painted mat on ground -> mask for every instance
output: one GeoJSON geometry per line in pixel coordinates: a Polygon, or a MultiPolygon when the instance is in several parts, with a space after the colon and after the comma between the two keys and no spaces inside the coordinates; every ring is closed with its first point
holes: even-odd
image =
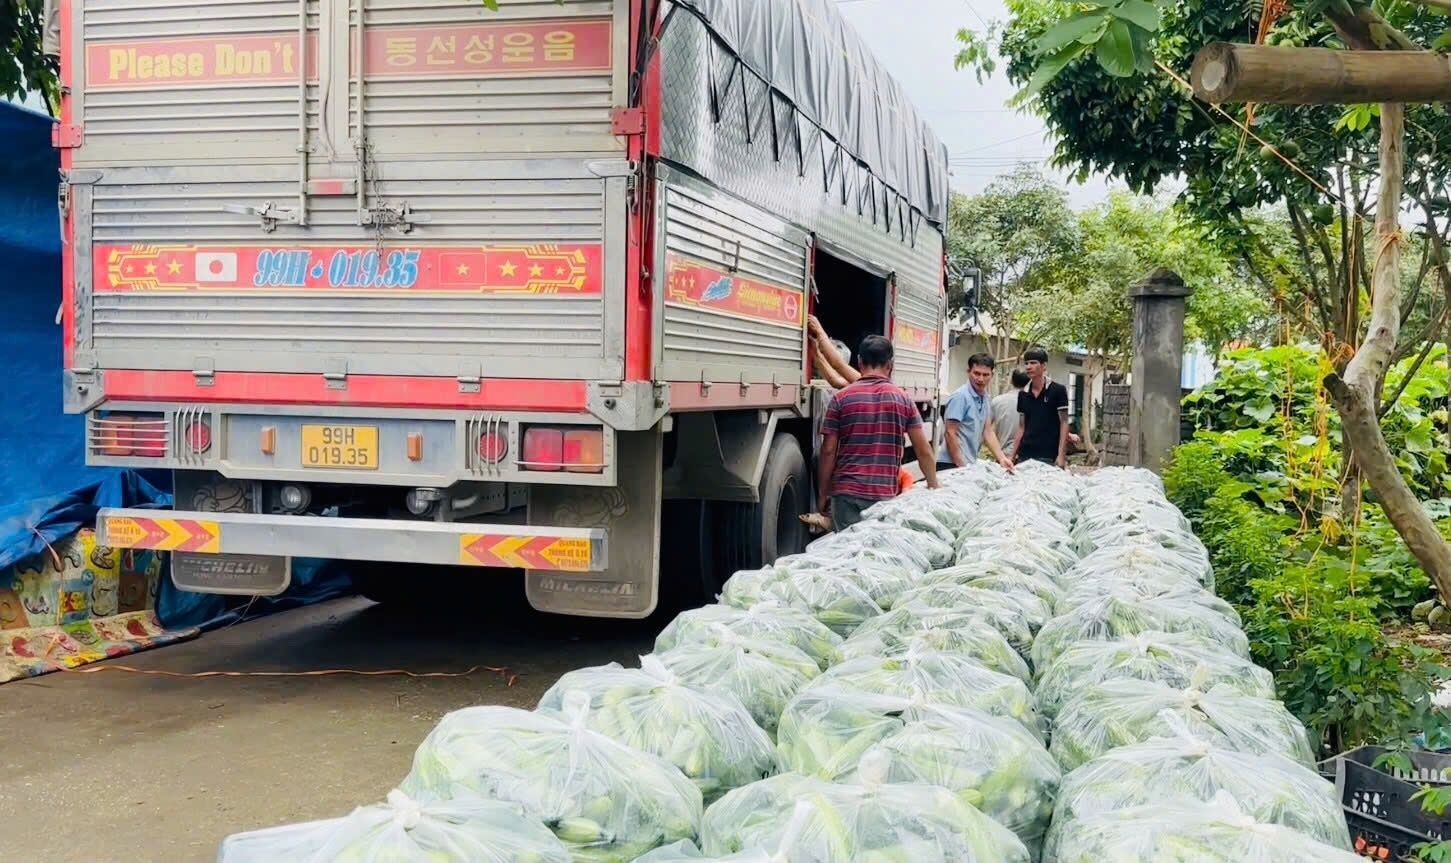
{"type": "Polygon", "coordinates": [[[0,572],[0,683],[82,665],[196,637],[198,628],[168,630],[161,625],[155,612],[163,568],[164,554],[126,551],[97,546],[93,530],[84,529],[0,572]]]}

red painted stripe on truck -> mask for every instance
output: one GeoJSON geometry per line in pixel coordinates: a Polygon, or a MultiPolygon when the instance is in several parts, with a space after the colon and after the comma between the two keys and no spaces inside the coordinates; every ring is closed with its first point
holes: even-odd
{"type": "Polygon", "coordinates": [[[573,380],[491,379],[481,380],[479,393],[459,393],[459,383],[451,378],[349,375],[346,389],[330,389],[321,374],[217,372],[211,386],[199,386],[190,371],[106,370],[103,375],[104,396],[110,401],[314,405],[482,410],[509,410],[572,413],[586,413],[587,383],[573,380]]]}

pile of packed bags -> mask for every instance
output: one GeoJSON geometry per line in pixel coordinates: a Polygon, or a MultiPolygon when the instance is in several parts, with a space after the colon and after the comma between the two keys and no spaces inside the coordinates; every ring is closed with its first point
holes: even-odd
{"type": "Polygon", "coordinates": [[[568,672],[546,693],[535,711],[480,706],[448,714],[418,749],[412,770],[386,802],[337,819],[229,837],[219,863],[553,863],[709,863],[1137,863],[1238,861],[1351,863],[1348,830],[1332,786],[1312,769],[1315,748],[1302,725],[1276,700],[1271,676],[1252,663],[1236,611],[1215,596],[1208,554],[1151,473],[1110,468],[1082,478],[1034,463],[1012,475],[985,465],[945,472],[943,490],[918,489],[868,510],[866,520],[762,569],[734,574],[716,604],[683,613],[667,626],[636,669],[613,664],[568,672]]]}

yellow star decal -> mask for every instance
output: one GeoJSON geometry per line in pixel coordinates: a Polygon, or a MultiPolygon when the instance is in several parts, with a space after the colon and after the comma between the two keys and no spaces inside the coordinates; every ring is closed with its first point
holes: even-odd
{"type": "Polygon", "coordinates": [[[542,277],[543,273],[543,266],[536,264],[530,266],[529,271],[531,277],[542,277]]]}
{"type": "Polygon", "coordinates": [[[152,263],[147,263],[144,268],[145,273],[149,275],[154,275],[157,271],[157,267],[154,262],[152,263]]]}
{"type": "Polygon", "coordinates": [[[514,276],[516,271],[516,266],[510,261],[506,261],[504,264],[500,265],[500,271],[501,275],[508,277],[514,276]]]}
{"type": "Polygon", "coordinates": [[[174,259],[168,263],[167,268],[168,273],[172,275],[176,275],[181,273],[182,267],[180,263],[174,259]]]}
{"type": "Polygon", "coordinates": [[[556,268],[555,274],[558,276],[564,276],[567,272],[567,268],[562,265],[556,268]]]}
{"type": "Polygon", "coordinates": [[[460,275],[467,275],[470,269],[468,265],[464,263],[460,263],[457,268],[457,273],[460,275]]]}

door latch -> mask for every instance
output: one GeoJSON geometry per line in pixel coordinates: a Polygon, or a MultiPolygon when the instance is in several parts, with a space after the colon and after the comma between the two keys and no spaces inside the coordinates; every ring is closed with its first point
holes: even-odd
{"type": "Polygon", "coordinates": [[[381,205],[361,210],[359,214],[360,225],[374,227],[378,229],[393,228],[403,233],[408,233],[417,225],[431,223],[431,217],[411,210],[409,205],[406,201],[396,206],[381,205]]]}
{"type": "Polygon", "coordinates": [[[273,202],[269,201],[258,206],[239,204],[224,204],[221,210],[234,214],[256,216],[259,220],[260,226],[264,232],[273,232],[279,224],[300,224],[300,218],[298,212],[294,209],[277,207],[273,202]]]}

